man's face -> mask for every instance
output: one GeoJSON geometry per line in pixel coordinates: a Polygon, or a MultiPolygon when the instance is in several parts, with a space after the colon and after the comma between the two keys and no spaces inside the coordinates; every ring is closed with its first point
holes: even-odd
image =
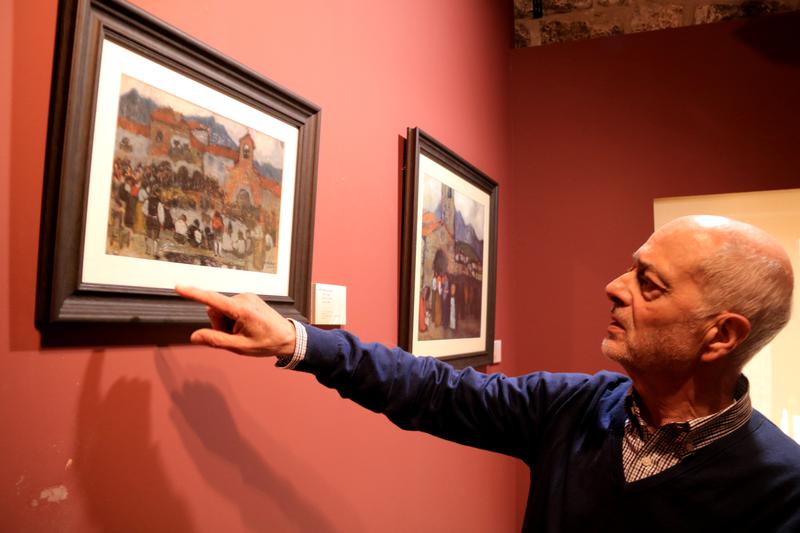
{"type": "Polygon", "coordinates": [[[629,371],[677,371],[693,365],[700,350],[705,325],[702,294],[695,278],[697,267],[713,245],[708,234],[674,226],[656,233],[635,253],[632,267],[607,285],[606,292],[613,304],[611,314],[612,320],[602,344],[603,354],[618,362],[629,371]]]}

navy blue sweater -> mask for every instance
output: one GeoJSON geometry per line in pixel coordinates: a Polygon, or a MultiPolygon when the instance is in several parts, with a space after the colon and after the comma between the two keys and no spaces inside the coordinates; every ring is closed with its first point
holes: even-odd
{"type": "Polygon", "coordinates": [[[747,425],[694,453],[675,466],[659,474],[631,483],[624,482],[621,454],[625,418],[624,399],[632,384],[629,377],[606,371],[594,375],[538,373],[512,378],[499,374],[487,375],[468,368],[460,372],[434,358],[418,357],[377,344],[364,344],[346,331],[325,331],[307,326],[309,338],[307,355],[296,369],[312,373],[322,384],[335,389],[343,396],[384,415],[401,428],[422,431],[456,442],[517,457],[531,468],[531,484],[523,530],[558,532],[583,531],[699,531],[800,532],[800,447],[756,410],[747,425]]]}

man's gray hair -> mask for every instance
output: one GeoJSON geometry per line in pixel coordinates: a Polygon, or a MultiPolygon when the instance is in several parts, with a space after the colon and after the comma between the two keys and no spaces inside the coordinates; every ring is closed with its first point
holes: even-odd
{"type": "Polygon", "coordinates": [[[732,352],[735,362],[741,367],[778,334],[790,319],[792,303],[793,279],[791,268],[773,254],[767,253],[760,239],[750,231],[732,231],[726,232],[726,240],[716,251],[701,264],[699,280],[704,290],[708,313],[713,314],[728,311],[744,315],[751,323],[750,335],[732,352]]]}

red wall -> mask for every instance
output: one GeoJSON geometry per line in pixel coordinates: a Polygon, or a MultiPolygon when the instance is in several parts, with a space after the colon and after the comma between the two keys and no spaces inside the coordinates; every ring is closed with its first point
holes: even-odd
{"type": "Polygon", "coordinates": [[[512,130],[511,181],[504,194],[513,227],[503,245],[513,254],[508,275],[518,281],[511,317],[511,331],[536,330],[531,338],[512,337],[508,350],[518,355],[516,371],[536,369],[591,371],[612,366],[600,355],[599,344],[609,320],[610,304],[604,293],[605,284],[629,266],[632,254],[653,229],[652,201],[659,197],[800,187],[800,153],[797,130],[800,117],[800,49],[796,37],[800,28],[800,14],[791,14],[739,22],[715,24],[513,51],[511,88],[512,130]]]}
{"type": "MultiPolygon", "coordinates": [[[[409,125],[420,125],[501,182],[497,331],[504,344],[504,370],[593,370],[608,365],[598,354],[608,308],[602,289],[607,280],[628,265],[630,254],[651,231],[653,197],[798,186],[797,122],[799,78],[795,16],[713,25],[513,51],[509,76],[510,13],[492,1],[323,2],[145,1],[139,5],[323,107],[313,279],[348,285],[348,326],[365,338],[394,343],[397,300],[399,139],[409,125]]],[[[308,376],[276,371],[269,363],[186,346],[42,350],[32,324],[40,194],[55,13],[54,0],[0,2],[0,285],[0,403],[0,531],[245,531],[516,531],[527,486],[524,471],[510,460],[395,429],[383,419],[339,399],[308,376]],[[63,484],[70,494],[61,504],[40,500],[42,489],[63,484]]]]}
{"type": "MultiPolygon", "coordinates": [[[[310,376],[272,369],[272,361],[249,359],[189,346],[43,350],[33,324],[39,209],[55,23],[55,0],[17,0],[1,3],[0,198],[0,284],[0,428],[0,531],[448,531],[516,531],[522,518],[515,499],[517,465],[512,460],[397,429],[318,385],[310,376]],[[62,485],[68,489],[68,498],[57,504],[40,499],[42,489],[62,485]]],[[[313,280],[348,286],[348,326],[367,339],[396,343],[398,288],[400,138],[409,126],[420,126],[504,184],[509,176],[508,49],[511,38],[511,7],[498,9],[495,0],[364,2],[355,0],[286,2],[140,0],[139,5],[182,30],[320,105],[323,110],[313,280]]],[[[501,283],[497,314],[500,320],[509,315],[507,283],[501,283]]],[[[506,270],[507,256],[502,253],[499,270],[506,270]]]]}

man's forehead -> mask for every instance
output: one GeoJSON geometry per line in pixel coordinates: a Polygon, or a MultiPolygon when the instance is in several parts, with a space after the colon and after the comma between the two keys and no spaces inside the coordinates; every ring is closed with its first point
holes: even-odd
{"type": "Polygon", "coordinates": [[[654,264],[653,260],[648,252],[649,251],[649,247],[647,243],[645,243],[637,250],[632,254],[633,263],[639,267],[646,269],[658,271],[660,270],[656,264],[654,264]]]}
{"type": "Polygon", "coordinates": [[[640,249],[641,250],[647,247],[666,251],[670,253],[684,253],[692,255],[698,258],[712,254],[721,244],[724,239],[724,234],[716,227],[701,226],[696,224],[686,223],[682,224],[668,225],[653,233],[640,249]]]}
{"type": "Polygon", "coordinates": [[[711,255],[716,247],[715,239],[708,232],[701,228],[682,226],[673,227],[659,230],[652,234],[648,240],[637,250],[633,254],[633,261],[642,266],[670,277],[676,277],[683,273],[692,275],[705,259],[711,255]]]}

